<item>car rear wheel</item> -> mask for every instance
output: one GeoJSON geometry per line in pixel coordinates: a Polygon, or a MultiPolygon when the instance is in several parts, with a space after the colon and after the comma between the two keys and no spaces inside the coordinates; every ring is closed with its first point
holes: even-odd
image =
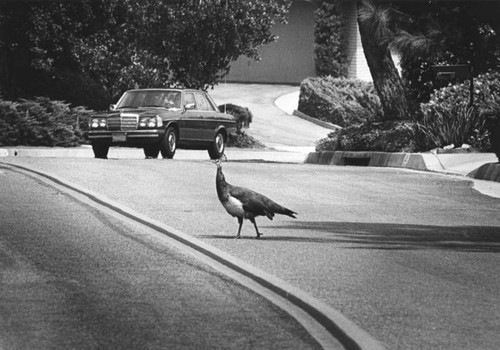
{"type": "Polygon", "coordinates": [[[97,143],[93,143],[92,146],[95,158],[106,159],[107,159],[107,155],[109,150],[109,145],[97,143]]]}
{"type": "Polygon", "coordinates": [[[211,159],[217,159],[221,158],[224,153],[226,140],[224,135],[222,132],[218,132],[215,137],[214,140],[209,147],[208,150],[209,155],[211,159]]]}
{"type": "Polygon", "coordinates": [[[163,159],[164,158],[172,159],[174,157],[177,147],[177,141],[178,137],[175,128],[171,127],[168,127],[164,136],[160,143],[160,151],[162,155],[163,159]]]}
{"type": "Polygon", "coordinates": [[[158,158],[158,157],[160,150],[158,146],[145,146],[143,148],[146,159],[154,159],[158,158]]]}

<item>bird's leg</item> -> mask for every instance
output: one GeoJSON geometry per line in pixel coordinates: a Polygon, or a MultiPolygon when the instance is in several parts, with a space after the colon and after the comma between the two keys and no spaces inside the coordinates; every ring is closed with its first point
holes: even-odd
{"type": "Polygon", "coordinates": [[[236,239],[240,239],[241,237],[241,231],[243,222],[243,218],[238,218],[239,226],[238,232],[236,238],[236,239]]]}
{"type": "Polygon", "coordinates": [[[261,234],[262,235],[259,231],[255,220],[256,219],[252,218],[250,220],[253,224],[255,228],[257,236],[256,237],[257,239],[260,238],[261,234]]]}

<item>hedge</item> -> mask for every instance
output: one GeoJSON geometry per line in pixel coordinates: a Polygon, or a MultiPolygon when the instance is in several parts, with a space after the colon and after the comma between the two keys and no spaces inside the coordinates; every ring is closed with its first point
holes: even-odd
{"type": "Polygon", "coordinates": [[[33,100],[21,100],[18,102],[0,100],[0,146],[16,146],[20,145],[35,146],[54,146],[71,147],[80,145],[84,139],[84,131],[86,127],[89,116],[93,111],[80,107],[71,108],[68,104],[61,101],[53,101],[43,97],[38,97],[33,100]]]}
{"type": "Polygon", "coordinates": [[[358,124],[371,120],[378,120],[382,115],[382,110],[379,98],[375,91],[372,83],[354,79],[338,78],[329,77],[324,77],[308,78],[301,83],[298,110],[303,113],[311,117],[338,125],[342,127],[358,124]]]}

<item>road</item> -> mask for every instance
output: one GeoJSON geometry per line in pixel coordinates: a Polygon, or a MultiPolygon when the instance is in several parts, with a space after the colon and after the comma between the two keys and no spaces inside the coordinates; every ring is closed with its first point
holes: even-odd
{"type": "Polygon", "coordinates": [[[0,168],[0,277],[0,349],[10,350],[23,349],[271,349],[318,349],[319,345],[296,320],[270,302],[162,241],[155,238],[138,226],[116,219],[78,201],[55,188],[19,173],[0,168]]]}
{"type": "Polygon", "coordinates": [[[500,341],[500,280],[500,200],[485,196],[472,189],[471,182],[461,177],[386,168],[334,167],[298,164],[227,162],[223,166],[227,182],[256,190],[299,213],[299,218],[277,217],[273,222],[261,217],[257,222],[264,235],[261,240],[255,240],[252,225],[247,223],[243,227],[243,239],[234,241],[238,223],[224,211],[215,194],[215,166],[206,161],[117,159],[108,160],[60,158],[4,158],[8,162],[22,164],[57,175],[128,206],[146,215],[202,240],[294,285],[341,312],[391,349],[495,349],[500,341]]]}

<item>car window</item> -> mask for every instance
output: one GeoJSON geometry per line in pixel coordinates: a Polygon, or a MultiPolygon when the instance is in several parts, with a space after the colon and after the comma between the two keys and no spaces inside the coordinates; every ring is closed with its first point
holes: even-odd
{"type": "Polygon", "coordinates": [[[213,111],[213,109],[211,105],[204,94],[198,93],[195,96],[197,104],[199,110],[208,111],[213,111]]]}
{"type": "MultiPolygon", "coordinates": [[[[171,101],[175,104],[176,102],[175,108],[181,108],[180,107],[180,91],[172,91],[168,92],[162,91],[127,91],[123,96],[116,107],[119,108],[130,108],[134,107],[136,108],[149,106],[150,107],[168,107],[165,105],[167,101],[171,101]],[[176,95],[178,96],[176,99],[176,95]]],[[[172,105],[171,108],[174,108],[172,105]]]]}
{"type": "Polygon", "coordinates": [[[132,107],[137,107],[141,106],[145,96],[145,93],[143,92],[130,91],[125,93],[120,102],[117,106],[117,108],[132,107]]]}
{"type": "Polygon", "coordinates": [[[186,93],[185,96],[185,106],[192,105],[194,105],[195,106],[194,109],[197,109],[196,106],[196,105],[195,98],[193,93],[186,93]]]}
{"type": "Polygon", "coordinates": [[[180,109],[181,107],[181,93],[178,91],[172,91],[166,93],[164,98],[163,105],[165,108],[170,109],[180,109]]]}
{"type": "Polygon", "coordinates": [[[163,106],[164,96],[165,95],[161,92],[148,92],[143,102],[142,106],[146,106],[157,107],[163,106]]]}

